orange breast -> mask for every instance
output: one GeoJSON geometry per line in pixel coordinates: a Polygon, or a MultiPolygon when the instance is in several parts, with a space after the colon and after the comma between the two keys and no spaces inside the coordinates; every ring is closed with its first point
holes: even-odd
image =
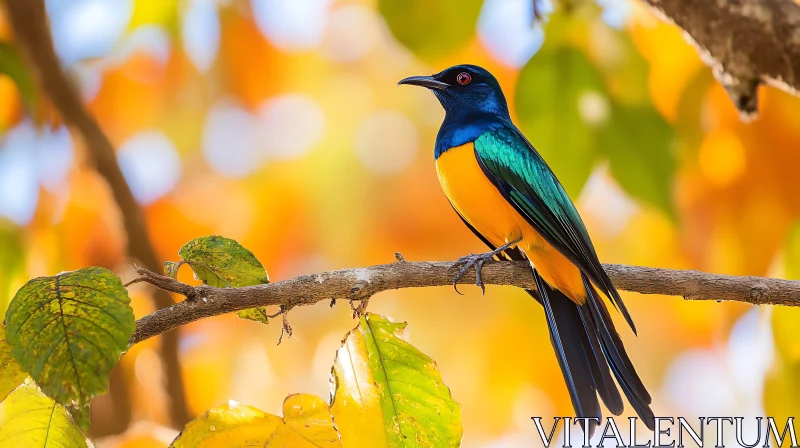
{"type": "Polygon", "coordinates": [[[544,240],[534,228],[506,200],[486,176],[479,165],[475,156],[473,142],[450,149],[439,156],[436,162],[437,172],[442,187],[446,195],[459,214],[496,247],[521,239],[518,245],[526,255],[546,282],[564,293],[578,303],[584,303],[586,294],[579,271],[570,261],[544,240]]]}

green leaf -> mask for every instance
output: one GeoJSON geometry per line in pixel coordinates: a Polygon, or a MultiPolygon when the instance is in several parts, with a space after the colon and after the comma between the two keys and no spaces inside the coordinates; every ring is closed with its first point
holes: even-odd
{"type": "Polygon", "coordinates": [[[13,347],[13,354],[24,371],[28,372],[48,396],[67,406],[81,409],[95,396],[107,392],[109,372],[127,348],[129,339],[135,330],[135,322],[128,295],[119,278],[106,268],[90,267],[74,271],[61,273],[53,277],[42,277],[31,280],[17,292],[6,313],[6,339],[13,347]]]}
{"type": "Polygon", "coordinates": [[[394,37],[418,57],[429,62],[434,62],[437,58],[450,55],[462,49],[474,38],[476,26],[483,2],[482,0],[441,0],[437,1],[423,0],[379,0],[378,7],[394,37]]]}
{"type": "Polygon", "coordinates": [[[82,430],[87,431],[90,429],[91,423],[91,417],[90,406],[91,405],[87,404],[82,406],[71,406],[66,408],[70,414],[72,419],[82,430]]]}
{"type": "Polygon", "coordinates": [[[612,111],[612,120],[599,133],[600,148],[608,156],[611,173],[618,183],[629,195],[659,208],[672,218],[676,218],[672,199],[673,179],[676,169],[676,163],[673,149],[675,138],[673,130],[653,107],[647,106],[628,106],[614,105],[612,111]]]}
{"type": "Polygon", "coordinates": [[[286,397],[283,406],[283,419],[249,406],[233,403],[212,409],[189,423],[170,446],[176,448],[235,448],[247,446],[269,447],[324,448],[337,448],[341,446],[326,403],[318,397],[307,394],[296,394],[286,397]]]}
{"type": "Polygon", "coordinates": [[[0,446],[56,448],[71,448],[88,447],[86,439],[82,432],[72,421],[68,413],[64,407],[45,395],[31,382],[27,381],[9,395],[7,399],[0,404],[0,446]]]}
{"type": "Polygon", "coordinates": [[[678,104],[675,128],[680,140],[682,157],[693,160],[697,158],[697,151],[706,135],[706,120],[704,116],[704,104],[707,100],[707,92],[716,82],[711,71],[703,67],[689,81],[681,94],[678,104]]]}
{"type": "MultiPolygon", "coordinates": [[[[252,253],[234,240],[218,236],[208,236],[195,239],[184,245],[179,251],[181,263],[165,262],[165,274],[174,278],[180,263],[187,264],[193,269],[196,278],[211,286],[223,288],[228,287],[242,287],[269,283],[269,278],[265,269],[252,253]]],[[[236,314],[241,318],[267,323],[267,312],[265,307],[238,310],[236,314]]]]}
{"type": "Polygon", "coordinates": [[[0,403],[18,386],[23,383],[27,375],[20,367],[16,360],[12,357],[12,346],[6,342],[5,335],[5,327],[0,326],[0,403]]]}
{"type": "MultiPolygon", "coordinates": [[[[649,64],[636,47],[628,32],[614,29],[608,26],[595,26],[592,31],[600,37],[589,41],[589,45],[595,50],[590,53],[595,55],[598,68],[602,73],[610,95],[615,102],[630,106],[649,105],[651,100],[649,90],[648,80],[649,64]]],[[[598,15],[593,20],[598,22],[602,20],[598,15]]]]}
{"type": "Polygon", "coordinates": [[[244,319],[256,321],[264,324],[268,324],[268,320],[269,316],[265,307],[257,307],[255,308],[250,308],[242,310],[236,311],[236,314],[239,318],[244,319]]]}
{"type": "Polygon", "coordinates": [[[600,75],[597,70],[580,50],[567,46],[545,47],[530,60],[520,73],[516,94],[516,109],[520,126],[532,144],[543,157],[572,197],[577,197],[596,163],[598,154],[596,137],[597,129],[607,119],[608,97],[600,75]]]}
{"type": "Polygon", "coordinates": [[[443,382],[435,362],[399,336],[407,323],[395,323],[382,316],[368,314],[360,318],[359,326],[350,332],[337,352],[331,376],[333,395],[331,409],[343,446],[434,447],[459,447],[463,432],[460,405],[452,399],[449,389],[443,382]]]}
{"type": "Polygon", "coordinates": [[[15,83],[20,93],[23,103],[30,113],[35,110],[37,95],[36,86],[24,60],[17,49],[10,43],[0,41],[0,73],[8,75],[15,83]]]}
{"type": "Polygon", "coordinates": [[[198,279],[211,286],[220,287],[239,287],[270,283],[265,269],[252,253],[234,240],[218,236],[208,236],[195,239],[184,245],[179,251],[179,255],[182,261],[192,267],[198,279]]]}
{"type": "Polygon", "coordinates": [[[13,293],[16,289],[16,286],[28,278],[25,274],[25,251],[23,245],[24,239],[22,229],[7,220],[0,219],[0,261],[0,296],[0,315],[4,315],[13,293]]]}

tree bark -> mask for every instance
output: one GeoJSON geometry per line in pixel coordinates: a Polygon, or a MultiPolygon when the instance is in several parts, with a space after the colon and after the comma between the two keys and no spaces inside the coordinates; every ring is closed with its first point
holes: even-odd
{"type": "MultiPolygon", "coordinates": [[[[134,344],[199,319],[259,306],[279,306],[283,315],[294,307],[341,299],[360,302],[356,312],[363,312],[370,297],[384,290],[452,285],[455,262],[407,262],[399,255],[397,263],[312,274],[263,285],[235,288],[217,288],[205,285],[191,286],[140,267],[135,267],[140,276],[129,283],[146,282],[166,291],[184,295],[187,300],[155,312],[138,320],[135,333],[130,342],[134,344]]],[[[614,284],[619,289],[646,294],[681,296],[689,300],[739,301],[759,305],[771,304],[777,305],[800,306],[800,281],[795,281],[758,277],[718,275],[692,270],[681,270],[610,264],[605,264],[605,268],[614,284]]],[[[486,263],[481,274],[486,285],[509,285],[529,289],[536,289],[529,264],[525,262],[503,262],[486,263]]],[[[473,269],[457,283],[462,284],[474,283],[473,269]]]]}
{"type": "Polygon", "coordinates": [[[800,5],[791,0],[643,0],[662,18],[673,23],[682,29],[687,40],[696,47],[701,57],[711,68],[716,78],[723,86],[743,116],[749,117],[758,112],[758,89],[761,84],[767,84],[797,96],[800,89],[800,5]]]}

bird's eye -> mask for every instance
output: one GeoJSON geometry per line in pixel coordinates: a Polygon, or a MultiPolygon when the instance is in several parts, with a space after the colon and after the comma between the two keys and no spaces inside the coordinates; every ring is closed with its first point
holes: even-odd
{"type": "Polygon", "coordinates": [[[462,72],[458,74],[456,79],[458,83],[462,85],[466,85],[470,83],[471,81],[471,75],[465,72],[462,72]]]}

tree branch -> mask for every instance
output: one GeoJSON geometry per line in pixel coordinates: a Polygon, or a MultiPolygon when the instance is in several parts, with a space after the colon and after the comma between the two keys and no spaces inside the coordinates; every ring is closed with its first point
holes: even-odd
{"type": "MultiPolygon", "coordinates": [[[[119,167],[113,146],[97,122],[84,106],[77,91],[64,74],[54,50],[43,0],[5,0],[15,38],[26,51],[27,57],[40,84],[65,122],[81,136],[99,174],[104,177],[110,188],[121,215],[127,239],[127,254],[152,270],[160,269],[160,263],[152,246],[143,215],[119,167]]],[[[178,356],[178,332],[164,334],[161,346],[161,356],[164,361],[172,424],[182,428],[189,420],[178,356]]],[[[123,431],[130,420],[130,409],[126,403],[117,403],[117,422],[123,431]]],[[[157,292],[153,298],[158,309],[174,304],[168,294],[157,292]]],[[[128,393],[124,389],[117,388],[118,393],[128,393]]]]}
{"type": "Polygon", "coordinates": [[[702,58],[711,68],[716,78],[726,90],[737,108],[745,117],[757,113],[757,90],[760,84],[767,84],[797,96],[800,91],[800,6],[792,0],[644,0],[661,17],[683,29],[686,39],[696,46],[702,58]]]}
{"type": "MultiPolygon", "coordinates": [[[[218,288],[205,285],[191,286],[140,267],[134,266],[142,280],[164,290],[186,296],[187,300],[157,311],[138,320],[135,333],[131,340],[133,344],[197,320],[253,307],[270,306],[281,306],[285,309],[338,299],[366,301],[373,295],[386,290],[450,285],[454,274],[454,262],[407,262],[398,257],[399,262],[362,268],[345,269],[303,276],[263,285],[235,288],[218,288]]],[[[691,270],[678,270],[611,264],[605,264],[605,268],[617,288],[638,293],[680,296],[692,300],[740,301],[758,305],[770,304],[800,306],[800,281],[795,281],[758,277],[717,275],[691,270]]],[[[486,263],[482,272],[484,283],[494,285],[508,285],[531,289],[536,288],[528,262],[503,262],[486,263]]],[[[474,283],[474,275],[465,275],[458,283],[463,284],[474,283]]]]}

